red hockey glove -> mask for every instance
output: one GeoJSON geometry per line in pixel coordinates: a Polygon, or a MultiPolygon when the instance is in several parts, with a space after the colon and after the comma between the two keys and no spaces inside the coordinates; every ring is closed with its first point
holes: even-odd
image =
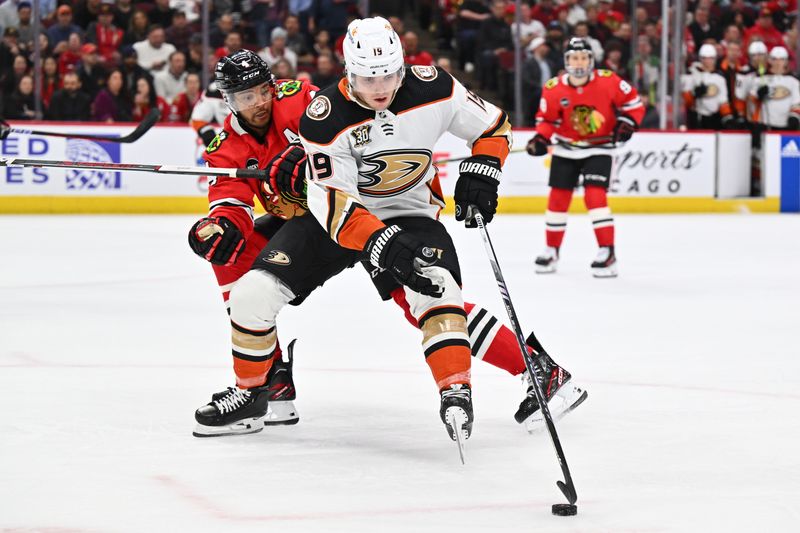
{"type": "Polygon", "coordinates": [[[613,131],[613,143],[627,142],[632,136],[635,131],[639,128],[634,119],[626,115],[622,114],[617,117],[617,121],[613,131]]]}
{"type": "Polygon", "coordinates": [[[269,162],[266,169],[270,177],[269,185],[274,194],[279,194],[282,192],[297,196],[305,196],[306,160],[306,155],[303,147],[299,144],[290,144],[269,162]]]}
{"type": "Polygon", "coordinates": [[[196,222],[192,227],[188,236],[189,244],[194,253],[212,263],[218,265],[232,265],[245,248],[245,240],[239,229],[228,219],[221,217],[206,217],[196,222]]]}
{"type": "Polygon", "coordinates": [[[537,133],[536,135],[529,140],[526,146],[526,150],[529,155],[534,156],[542,156],[547,154],[550,143],[545,137],[537,133]]]}

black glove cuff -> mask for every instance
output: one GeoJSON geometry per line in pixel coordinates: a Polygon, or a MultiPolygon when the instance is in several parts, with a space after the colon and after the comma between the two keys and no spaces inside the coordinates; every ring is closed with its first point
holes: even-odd
{"type": "Polygon", "coordinates": [[[635,130],[639,128],[638,127],[634,119],[629,116],[624,114],[620,114],[617,118],[617,121],[626,124],[635,130]]]}
{"type": "Polygon", "coordinates": [[[479,179],[492,183],[499,183],[502,176],[502,172],[499,159],[491,156],[477,155],[466,159],[459,164],[459,173],[463,175],[467,174],[479,179]]]}
{"type": "Polygon", "coordinates": [[[369,262],[374,266],[380,268],[385,268],[385,260],[382,265],[383,254],[382,255],[390,240],[403,230],[398,225],[392,225],[378,230],[372,234],[368,240],[364,250],[368,255],[369,262]]]}

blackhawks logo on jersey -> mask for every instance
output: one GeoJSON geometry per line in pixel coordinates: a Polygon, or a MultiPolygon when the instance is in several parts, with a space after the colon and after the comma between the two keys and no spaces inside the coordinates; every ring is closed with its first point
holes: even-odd
{"type": "Polygon", "coordinates": [[[591,106],[580,105],[573,108],[570,119],[573,129],[582,136],[594,134],[600,129],[605,121],[605,117],[591,106]]]}
{"type": "Polygon", "coordinates": [[[301,87],[301,82],[297,80],[290,80],[279,83],[276,89],[276,96],[278,100],[296,94],[300,91],[301,87]]]}

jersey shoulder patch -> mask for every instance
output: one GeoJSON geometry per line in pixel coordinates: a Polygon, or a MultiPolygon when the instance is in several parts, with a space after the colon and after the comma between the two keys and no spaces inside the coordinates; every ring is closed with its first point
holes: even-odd
{"type": "Polygon", "coordinates": [[[301,90],[302,86],[302,82],[298,80],[280,80],[276,85],[276,98],[280,99],[298,94],[301,90]]]}
{"type": "Polygon", "coordinates": [[[451,75],[437,67],[426,67],[412,66],[407,68],[405,79],[388,110],[396,114],[407,110],[450,98],[453,94],[455,81],[451,75]]]}
{"type": "Polygon", "coordinates": [[[606,69],[598,69],[597,71],[597,75],[601,77],[612,77],[614,74],[614,72],[610,70],[606,69]]]}
{"type": "Polygon", "coordinates": [[[544,86],[547,89],[552,89],[557,86],[559,82],[559,78],[557,77],[553,77],[546,82],[544,86]]]}
{"type": "Polygon", "coordinates": [[[323,145],[331,144],[338,135],[349,127],[373,117],[373,113],[355,103],[348,100],[341,92],[338,85],[332,85],[319,92],[306,108],[300,120],[299,132],[302,137],[312,143],[323,145]]]}
{"type": "Polygon", "coordinates": [[[213,138],[206,148],[206,153],[211,154],[219,150],[225,140],[228,136],[227,132],[223,130],[213,138]]]}

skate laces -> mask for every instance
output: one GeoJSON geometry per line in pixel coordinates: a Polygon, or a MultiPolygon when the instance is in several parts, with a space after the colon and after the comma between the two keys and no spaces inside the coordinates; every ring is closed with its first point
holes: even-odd
{"type": "Polygon", "coordinates": [[[443,401],[450,398],[460,398],[468,400],[471,398],[470,390],[467,386],[461,385],[453,385],[448,388],[441,391],[441,397],[443,401]]]}
{"type": "Polygon", "coordinates": [[[245,404],[250,399],[250,391],[240,389],[237,387],[229,387],[226,395],[217,401],[213,402],[222,415],[228,412],[233,411],[245,404]]]}
{"type": "Polygon", "coordinates": [[[611,253],[611,247],[600,247],[597,255],[595,259],[595,263],[603,263],[607,261],[610,257],[611,253]]]}

